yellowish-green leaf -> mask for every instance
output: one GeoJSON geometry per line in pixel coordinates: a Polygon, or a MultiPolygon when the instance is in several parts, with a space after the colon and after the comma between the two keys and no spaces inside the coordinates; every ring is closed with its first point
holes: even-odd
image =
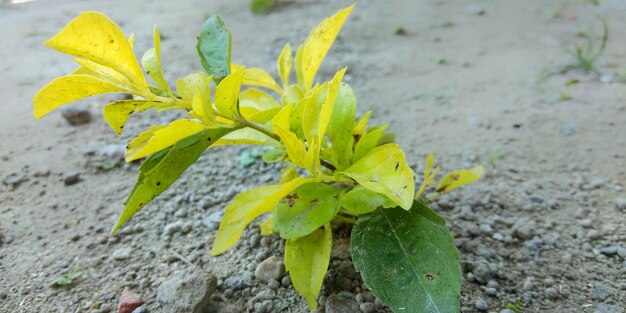
{"type": "Polygon", "coordinates": [[[163,104],[158,102],[143,100],[123,100],[114,102],[104,105],[103,112],[103,116],[106,121],[115,132],[121,133],[130,115],[136,111],[139,112],[155,107],[162,106],[163,104]]]}
{"type": "Polygon", "coordinates": [[[211,251],[211,255],[219,255],[234,245],[239,239],[246,226],[257,217],[264,214],[272,212],[277,202],[299,186],[307,182],[314,181],[312,178],[297,178],[283,184],[264,186],[244,192],[236,196],[233,200],[225,209],[225,213],[220,225],[211,251]]]}
{"type": "Polygon", "coordinates": [[[397,144],[387,144],[373,149],[366,155],[343,172],[354,179],[365,188],[384,195],[406,210],[411,208],[415,191],[414,172],[406,163],[404,154],[397,144]]]}
{"type": "Polygon", "coordinates": [[[204,122],[208,126],[213,128],[221,126],[220,124],[216,122],[216,118],[211,105],[210,98],[203,97],[200,89],[197,89],[192,101],[192,110],[189,114],[194,117],[204,122]]]}
{"type": "Polygon", "coordinates": [[[293,106],[294,105],[290,104],[284,107],[276,114],[272,120],[272,127],[275,133],[278,128],[286,129],[284,130],[289,130],[290,128],[290,118],[293,110],[293,106]]]}
{"type": "Polygon", "coordinates": [[[278,232],[283,239],[296,239],[308,235],[331,221],[336,216],[339,206],[338,199],[342,189],[336,188],[328,184],[320,182],[311,182],[303,185],[293,191],[283,199],[278,202],[273,214],[273,224],[272,228],[278,232]]]}
{"type": "MultiPolygon", "coordinates": [[[[112,84],[118,85],[127,89],[132,90],[136,93],[141,93],[141,90],[136,90],[135,86],[132,81],[122,74],[111,68],[97,63],[87,59],[81,58],[74,58],[74,61],[81,65],[83,74],[92,75],[97,77],[112,84]]],[[[73,72],[72,74],[77,74],[73,72]]]]}
{"type": "Polygon", "coordinates": [[[113,69],[123,75],[132,82],[134,82],[136,88],[147,87],[145,79],[129,42],[119,27],[111,20],[103,14],[96,12],[82,12],[79,16],[74,19],[52,38],[45,42],[46,45],[61,52],[77,57],[89,60],[99,64],[113,69]]]}
{"type": "Polygon", "coordinates": [[[278,73],[280,77],[284,88],[286,88],[289,84],[289,79],[292,66],[293,55],[290,44],[286,43],[281,52],[278,58],[277,63],[277,67],[278,73]]]}
{"type": "Polygon", "coordinates": [[[304,95],[301,89],[298,85],[294,84],[294,85],[287,86],[283,95],[281,98],[281,102],[283,106],[285,106],[289,104],[293,104],[294,105],[301,101],[301,100],[304,96],[304,95]]]}
{"type": "Polygon", "coordinates": [[[283,90],[276,82],[269,73],[264,70],[260,68],[246,68],[243,66],[235,64],[231,64],[231,72],[236,72],[242,70],[244,73],[242,83],[242,85],[251,86],[255,86],[270,89],[276,92],[281,95],[283,94],[283,90]]]}
{"type": "Polygon", "coordinates": [[[484,172],[484,166],[478,166],[471,169],[465,169],[449,173],[441,180],[435,190],[439,193],[443,193],[448,192],[464,185],[477,181],[481,177],[484,172]]]}
{"type": "Polygon", "coordinates": [[[148,74],[157,85],[168,93],[170,93],[170,89],[168,84],[164,77],[161,59],[160,42],[160,36],[157,28],[155,25],[153,34],[154,40],[154,47],[150,49],[143,55],[141,60],[144,71],[148,74]]]}
{"type": "Polygon", "coordinates": [[[200,99],[203,105],[210,105],[211,93],[210,89],[209,84],[212,78],[201,72],[197,72],[178,79],[176,82],[176,87],[181,97],[183,98],[184,102],[183,106],[188,109],[193,109],[193,102],[197,91],[201,92],[200,93],[200,99]]]}
{"type": "Polygon", "coordinates": [[[177,142],[183,139],[191,136],[206,129],[207,127],[194,120],[182,119],[173,122],[166,126],[161,127],[155,130],[151,129],[142,133],[134,140],[129,143],[126,153],[126,161],[128,162],[142,158],[164,149],[173,145],[177,142]]]}
{"type": "Polygon", "coordinates": [[[115,92],[127,92],[127,90],[119,86],[110,83],[91,75],[70,75],[57,78],[41,89],[35,96],[33,100],[34,108],[34,116],[38,119],[52,111],[68,103],[85,98],[96,95],[115,92]]]}
{"type": "Polygon", "coordinates": [[[296,134],[288,130],[281,128],[275,128],[275,132],[280,137],[283,144],[291,162],[300,167],[313,171],[312,165],[307,157],[307,151],[303,143],[296,135],[296,134]]]}
{"type": "Polygon", "coordinates": [[[298,75],[299,79],[299,83],[305,91],[310,90],[317,72],[321,64],[344,23],[354,6],[353,5],[341,10],[334,15],[324,20],[317,26],[313,28],[304,44],[298,50],[296,57],[296,63],[298,63],[298,54],[300,54],[300,65],[296,64],[296,69],[302,72],[298,75]]]}
{"type": "Polygon", "coordinates": [[[272,97],[266,93],[260,90],[253,88],[243,91],[239,94],[240,108],[247,107],[254,108],[258,110],[258,111],[262,111],[274,108],[281,108],[280,104],[272,97]]]}
{"type": "Polygon", "coordinates": [[[353,162],[357,161],[378,145],[385,132],[387,128],[386,124],[376,126],[371,129],[360,138],[355,147],[354,152],[353,158],[353,162]]]}
{"type": "Polygon", "coordinates": [[[435,184],[435,180],[434,179],[442,167],[438,166],[433,170],[435,160],[435,156],[433,154],[429,154],[425,159],[426,163],[423,172],[423,181],[417,192],[416,191],[415,200],[419,200],[427,188],[435,184]]]}
{"type": "Polygon", "coordinates": [[[341,82],[339,89],[335,105],[334,104],[332,115],[326,132],[332,145],[332,150],[325,149],[324,151],[332,152],[335,161],[333,164],[337,165],[337,169],[342,170],[351,165],[354,141],[352,124],[354,125],[356,113],[356,97],[349,85],[341,82]]]}
{"type": "Polygon", "coordinates": [[[261,223],[260,228],[260,232],[262,236],[267,236],[271,235],[275,233],[272,228],[273,221],[273,217],[271,215],[268,219],[261,223]]]}
{"type": "Polygon", "coordinates": [[[288,164],[281,172],[280,183],[283,184],[300,177],[298,172],[296,168],[293,164],[288,164]]]}
{"type": "Polygon", "coordinates": [[[329,264],[332,245],[332,230],[329,223],[322,228],[304,237],[293,240],[287,240],[285,246],[285,266],[290,275],[294,288],[304,297],[307,302],[309,309],[314,310],[317,306],[317,299],[329,264]]]}
{"type": "Polygon", "coordinates": [[[264,145],[279,148],[281,147],[280,143],[264,134],[254,129],[250,128],[241,128],[230,133],[221,138],[213,146],[233,145],[240,144],[247,144],[264,145]]]}
{"type": "Polygon", "coordinates": [[[353,135],[357,138],[361,137],[365,134],[368,122],[372,112],[368,111],[358,120],[355,126],[353,131],[353,135]]]}
{"type": "Polygon", "coordinates": [[[361,185],[357,185],[347,193],[340,195],[340,205],[349,213],[355,215],[367,214],[381,207],[384,208],[389,208],[394,207],[397,205],[387,197],[379,193],[374,192],[366,188],[361,185]]]}
{"type": "Polygon", "coordinates": [[[218,112],[219,112],[225,117],[231,119],[235,118],[238,114],[238,98],[244,74],[244,71],[233,72],[224,78],[216,87],[214,104],[218,112]]]}
{"type": "Polygon", "coordinates": [[[338,95],[339,87],[347,68],[343,68],[343,69],[337,72],[328,86],[328,92],[325,100],[321,108],[319,115],[319,120],[318,137],[320,142],[322,142],[331,118],[334,106],[338,95]]]}

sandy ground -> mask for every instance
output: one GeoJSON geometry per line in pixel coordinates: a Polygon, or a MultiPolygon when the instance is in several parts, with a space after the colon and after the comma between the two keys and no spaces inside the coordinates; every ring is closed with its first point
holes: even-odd
{"type": "MultiPolygon", "coordinates": [[[[493,313],[518,300],[526,312],[624,312],[626,308],[626,262],[603,248],[626,247],[626,211],[620,201],[626,197],[626,86],[617,79],[626,72],[626,2],[603,0],[598,7],[578,1],[470,1],[422,0],[370,1],[359,2],[320,72],[324,79],[345,65],[349,68],[345,80],[357,91],[360,114],[372,109],[374,122],[387,121],[416,169],[427,153],[436,153],[446,169],[485,163],[489,172],[483,182],[441,200],[436,206],[449,221],[461,253],[467,278],[462,293],[463,312],[476,312],[482,299],[493,313]],[[538,80],[540,74],[575,61],[566,50],[585,41],[577,36],[598,13],[607,20],[610,32],[607,48],[597,64],[605,76],[601,78],[575,70],[538,80]],[[499,284],[497,295],[486,294],[491,279],[499,284]],[[566,83],[575,79],[580,82],[568,87],[566,83]],[[487,275],[480,265],[488,264],[487,275]]],[[[300,44],[312,26],[351,1],[285,1],[269,15],[252,15],[246,1],[40,1],[18,4],[0,1],[0,85],[0,179],[0,312],[95,312],[104,302],[115,305],[124,286],[143,294],[149,312],[163,311],[155,297],[160,282],[186,268],[184,262],[172,262],[169,256],[174,249],[219,278],[218,289],[212,299],[213,311],[265,311],[255,303],[271,301],[270,311],[303,312],[306,306],[290,287],[274,290],[270,300],[253,297],[268,286],[253,279],[241,291],[224,283],[229,276],[246,278],[267,255],[280,253],[280,241],[272,236],[272,242],[244,244],[236,251],[219,258],[208,257],[208,244],[216,231],[200,220],[221,209],[234,194],[270,180],[262,163],[244,170],[235,159],[240,149],[221,149],[205,158],[168,193],[138,215],[130,229],[111,240],[104,237],[120,211],[123,201],[136,176],[136,165],[124,165],[108,171],[100,170],[104,146],[114,150],[150,123],[167,121],[149,114],[133,119],[121,138],[106,128],[100,109],[103,99],[89,100],[76,104],[93,112],[95,121],[83,126],[69,126],[58,111],[37,122],[32,116],[32,97],[46,82],[75,68],[69,59],[41,45],[80,11],[95,10],[106,13],[128,33],[136,32],[136,52],[150,48],[152,27],[157,24],[163,36],[163,63],[169,80],[201,69],[195,51],[195,36],[202,22],[212,13],[223,16],[233,34],[233,61],[274,71],[274,61],[284,43],[300,44]],[[85,272],[72,289],[51,289],[51,280],[78,267],[85,272]],[[164,239],[164,227],[179,220],[190,224],[194,230],[164,239]],[[78,172],[82,182],[66,187],[63,178],[78,172]],[[130,258],[111,259],[112,253],[131,247],[130,258]],[[251,172],[262,178],[249,178],[251,172]]],[[[353,295],[367,292],[355,276],[355,286],[344,288],[328,277],[324,297],[344,290],[353,295]]],[[[340,258],[333,260],[333,269],[341,268],[347,261],[340,258]]],[[[259,229],[253,228],[243,236],[251,239],[259,229]]]]}

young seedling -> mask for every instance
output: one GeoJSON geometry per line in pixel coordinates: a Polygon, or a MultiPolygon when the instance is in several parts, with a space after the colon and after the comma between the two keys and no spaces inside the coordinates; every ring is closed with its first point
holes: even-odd
{"type": "Polygon", "coordinates": [[[34,117],[39,118],[64,105],[82,98],[111,92],[133,94],[133,100],[115,101],[104,106],[103,113],[105,119],[114,131],[121,133],[130,115],[148,110],[181,110],[188,115],[167,125],[152,126],[128,143],[126,161],[145,159],[139,169],[139,176],[111,233],[115,233],[134,215],[165,190],[209,148],[222,145],[253,144],[270,147],[261,157],[266,162],[281,162],[280,183],[256,188],[237,195],[226,208],[211,250],[211,255],[220,255],[235,245],[248,224],[262,217],[261,231],[262,235],[277,234],[285,240],[284,260],[294,287],[304,298],[311,309],[315,308],[329,263],[332,243],[332,223],[353,223],[351,249],[354,265],[374,294],[395,312],[458,312],[461,276],[458,253],[444,220],[419,200],[433,187],[428,200],[478,179],[483,173],[483,167],[449,173],[436,183],[439,167],[435,167],[434,155],[427,158],[422,185],[416,194],[414,171],[407,164],[404,153],[387,130],[387,124],[368,126],[371,112],[358,117],[355,93],[342,79],[347,69],[340,69],[330,81],[320,83],[315,80],[316,73],[353,7],[349,6],[321,22],[294,52],[288,43],[283,48],[276,64],[280,83],[262,69],[245,67],[231,62],[231,35],[220,16],[210,17],[201,28],[197,44],[200,62],[205,71],[190,74],[177,80],[174,88],[165,80],[161,63],[160,38],[158,30],[154,28],[154,46],[142,56],[141,65],[134,57],[133,37],[126,37],[116,24],[104,15],[94,12],[82,13],[45,44],[72,57],[81,66],[68,75],[55,79],[37,93],[34,99],[34,117]],[[148,83],[143,73],[148,74],[154,84],[148,83]]]}
{"type": "Polygon", "coordinates": [[[597,42],[596,37],[591,29],[587,31],[579,32],[578,36],[586,39],[585,45],[576,45],[574,49],[570,52],[575,59],[574,63],[558,67],[556,70],[544,72],[540,77],[543,79],[556,74],[562,74],[572,70],[580,70],[584,72],[593,74],[597,76],[601,76],[601,72],[597,67],[597,61],[603,53],[606,47],[608,40],[609,32],[607,23],[605,19],[598,16],[598,18],[601,22],[602,26],[602,37],[599,42],[599,47],[596,48],[597,42]]]}

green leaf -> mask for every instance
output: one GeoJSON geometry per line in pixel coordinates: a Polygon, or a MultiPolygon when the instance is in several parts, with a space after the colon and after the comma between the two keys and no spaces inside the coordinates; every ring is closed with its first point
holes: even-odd
{"type": "Polygon", "coordinates": [[[285,246],[285,263],[286,269],[289,273],[294,287],[306,300],[310,309],[313,310],[317,307],[317,300],[329,263],[332,244],[332,230],[329,224],[326,224],[323,229],[319,229],[308,235],[294,240],[287,240],[285,246]]]}
{"type": "Polygon", "coordinates": [[[76,279],[80,277],[82,275],[82,271],[77,269],[70,272],[64,275],[58,276],[51,284],[51,286],[55,288],[60,287],[68,287],[72,285],[76,279]]]}
{"type": "Polygon", "coordinates": [[[273,225],[273,229],[278,232],[283,239],[294,239],[306,236],[330,221],[335,217],[338,209],[338,195],[341,190],[320,182],[312,182],[301,186],[288,195],[278,203],[274,212],[273,225]]]}
{"type": "Polygon", "coordinates": [[[231,35],[226,27],[222,18],[218,16],[211,16],[202,26],[199,34],[196,47],[203,67],[208,74],[213,76],[217,83],[230,73],[231,53],[231,35]]]}
{"type": "Polygon", "coordinates": [[[365,156],[341,173],[349,176],[365,187],[370,190],[384,195],[406,210],[410,209],[412,204],[415,191],[414,172],[406,163],[404,154],[397,144],[388,144],[374,148],[365,156]]]}
{"type": "Polygon", "coordinates": [[[349,85],[341,82],[328,127],[326,132],[332,144],[332,149],[337,157],[337,168],[341,170],[347,168],[351,163],[354,140],[352,132],[352,125],[354,125],[356,114],[356,97],[349,85]]]}
{"type": "Polygon", "coordinates": [[[265,151],[263,155],[262,156],[263,161],[267,163],[274,163],[283,160],[285,156],[285,152],[283,150],[277,149],[272,149],[265,151]]]}
{"type": "Polygon", "coordinates": [[[362,276],[365,283],[376,297],[395,312],[417,313],[428,312],[460,312],[460,286],[462,278],[459,256],[453,238],[445,225],[445,220],[419,202],[415,201],[411,210],[407,211],[400,208],[381,209],[359,219],[352,232],[351,243],[352,256],[355,268],[362,276]]]}
{"type": "Polygon", "coordinates": [[[143,208],[148,203],[164,191],[181,176],[184,171],[199,158],[203,151],[221,137],[233,130],[229,128],[218,128],[216,129],[207,129],[198,133],[181,140],[169,148],[152,155],[144,162],[140,168],[140,173],[134,187],[125,203],[125,207],[116,224],[110,233],[113,234],[135,214],[143,208]]]}
{"type": "Polygon", "coordinates": [[[360,185],[357,185],[350,191],[340,196],[340,204],[349,214],[358,215],[369,213],[379,208],[389,208],[397,205],[387,197],[379,193],[374,192],[360,185]]]}

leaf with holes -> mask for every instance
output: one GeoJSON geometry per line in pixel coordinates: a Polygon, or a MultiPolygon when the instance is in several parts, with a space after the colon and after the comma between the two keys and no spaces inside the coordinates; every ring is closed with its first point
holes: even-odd
{"type": "Polygon", "coordinates": [[[365,283],[376,297],[395,312],[417,313],[448,312],[460,312],[460,286],[462,278],[459,255],[452,236],[446,227],[443,219],[426,206],[416,201],[409,212],[400,208],[380,209],[359,219],[352,231],[351,242],[351,251],[355,268],[362,276],[365,283]]]}

